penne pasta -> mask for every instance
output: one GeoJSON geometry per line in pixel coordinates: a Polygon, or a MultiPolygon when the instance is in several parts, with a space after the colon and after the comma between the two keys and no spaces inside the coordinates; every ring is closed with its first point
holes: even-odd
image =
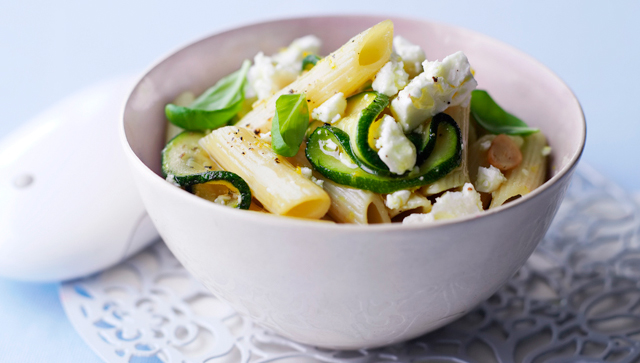
{"type": "MultiPolygon", "coordinates": [[[[331,201],[331,205],[327,214],[334,220],[339,223],[369,224],[382,223],[390,223],[391,221],[389,214],[382,198],[379,194],[338,184],[321,176],[318,172],[313,172],[313,176],[317,179],[322,181],[324,190],[329,194],[331,201]]],[[[302,167],[311,167],[304,153],[304,146],[299,153],[295,156],[289,159],[293,164],[302,167]]]]}
{"type": "Polygon", "coordinates": [[[321,188],[311,181],[298,174],[293,166],[284,158],[275,154],[269,145],[256,137],[254,133],[245,128],[227,126],[215,130],[200,140],[200,146],[226,170],[234,172],[244,179],[251,188],[254,197],[271,213],[294,217],[318,219],[325,215],[330,206],[331,201],[327,193],[321,188]]]}
{"type": "Polygon", "coordinates": [[[469,170],[467,166],[468,152],[469,118],[470,112],[470,107],[454,106],[446,109],[445,112],[453,118],[459,126],[462,136],[463,141],[462,154],[462,158],[460,166],[443,178],[431,184],[421,188],[421,192],[427,196],[437,194],[450,189],[461,187],[466,183],[470,181],[469,174],[469,170]]]}
{"type": "Polygon", "coordinates": [[[341,92],[347,96],[358,90],[363,84],[371,79],[376,73],[389,59],[392,51],[393,22],[386,20],[357,35],[336,51],[321,60],[308,72],[264,102],[259,103],[237,125],[264,133],[268,132],[271,127],[271,120],[275,113],[275,103],[280,96],[287,93],[305,93],[311,110],[320,105],[335,94],[341,92]]]}
{"type": "Polygon", "coordinates": [[[387,223],[391,222],[389,214],[380,195],[367,191],[340,185],[328,180],[324,180],[324,190],[331,196],[331,206],[328,213],[335,221],[342,223],[366,224],[387,223]]]}
{"type": "Polygon", "coordinates": [[[546,138],[540,131],[524,138],[524,143],[521,148],[523,158],[521,163],[514,169],[506,173],[507,181],[500,186],[497,190],[492,193],[492,201],[488,209],[500,206],[512,198],[526,195],[538,187],[544,182],[546,174],[546,157],[543,153],[543,149],[546,145],[546,138]]]}
{"type": "MultiPolygon", "coordinates": [[[[476,142],[479,136],[478,135],[477,125],[476,123],[472,121],[472,117],[473,116],[469,115],[468,132],[468,137],[467,143],[469,146],[476,142]]],[[[466,156],[469,157],[469,151],[466,156]]]]}

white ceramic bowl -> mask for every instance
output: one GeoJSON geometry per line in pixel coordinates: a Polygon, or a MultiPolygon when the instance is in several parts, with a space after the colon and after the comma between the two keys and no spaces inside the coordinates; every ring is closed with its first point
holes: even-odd
{"type": "Polygon", "coordinates": [[[208,202],[171,185],[160,177],[160,152],[164,143],[164,105],[184,91],[201,92],[260,51],[270,54],[299,36],[316,33],[323,41],[323,55],[336,49],[356,34],[384,19],[372,16],[334,16],[279,20],[242,27],[208,37],[184,47],[163,60],[146,73],[131,93],[124,111],[124,147],[147,210],[167,245],[187,269],[210,290],[242,314],[288,338],[317,346],[346,349],[380,346],[418,336],[455,320],[495,292],[527,259],[546,232],[560,204],[584,145],[586,127],[580,105],[571,91],[556,75],[527,55],[491,38],[464,29],[422,20],[394,19],[395,32],[422,46],[431,60],[439,59],[460,49],[465,52],[475,70],[479,87],[489,90],[501,105],[544,132],[552,149],[550,180],[526,197],[480,216],[422,226],[384,225],[361,226],[320,223],[230,209],[208,202]]]}

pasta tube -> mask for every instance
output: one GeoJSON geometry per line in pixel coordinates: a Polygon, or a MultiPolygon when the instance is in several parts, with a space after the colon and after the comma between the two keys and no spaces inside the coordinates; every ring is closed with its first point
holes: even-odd
{"type": "Polygon", "coordinates": [[[318,219],[325,215],[329,208],[331,203],[329,196],[324,190],[311,181],[298,174],[295,169],[286,159],[275,154],[269,145],[256,137],[254,133],[245,128],[228,126],[215,130],[200,140],[200,144],[209,154],[216,161],[226,170],[234,172],[243,178],[251,188],[253,195],[263,206],[268,211],[275,214],[296,217],[318,219]]]}
{"type": "Polygon", "coordinates": [[[465,107],[459,106],[454,106],[446,109],[444,112],[452,117],[456,122],[460,129],[463,141],[462,158],[460,166],[441,179],[431,184],[421,188],[421,192],[426,195],[430,195],[437,194],[443,191],[463,186],[466,183],[470,181],[469,176],[469,170],[467,166],[468,152],[469,119],[470,111],[470,106],[465,107]]]}
{"type": "MultiPolygon", "coordinates": [[[[341,185],[325,178],[316,172],[313,172],[314,177],[322,181],[324,190],[329,194],[331,201],[331,205],[327,214],[335,221],[341,223],[370,224],[379,223],[390,223],[391,221],[382,197],[378,194],[368,191],[341,185]]],[[[307,159],[306,159],[303,146],[298,154],[290,159],[294,165],[306,167],[311,167],[307,159]]]]}
{"type": "Polygon", "coordinates": [[[310,110],[319,106],[336,93],[341,92],[347,96],[352,94],[373,77],[377,72],[390,58],[392,50],[393,24],[390,20],[386,20],[357,35],[336,51],[320,61],[308,72],[264,102],[260,103],[240,121],[238,125],[263,133],[269,131],[271,127],[271,120],[275,113],[275,103],[279,96],[288,93],[305,93],[309,102],[310,110]]]}
{"type": "Polygon", "coordinates": [[[523,158],[521,163],[514,169],[506,173],[507,181],[502,184],[497,190],[492,193],[492,200],[489,209],[503,205],[505,202],[514,197],[526,195],[538,187],[544,182],[546,174],[546,157],[543,153],[543,149],[546,145],[546,140],[544,134],[538,132],[524,138],[524,143],[521,149],[523,158]]]}
{"type": "Polygon", "coordinates": [[[335,220],[342,223],[368,224],[383,223],[390,223],[391,221],[384,203],[380,195],[372,192],[340,185],[328,180],[324,180],[324,190],[331,196],[331,206],[328,213],[335,220]]]}

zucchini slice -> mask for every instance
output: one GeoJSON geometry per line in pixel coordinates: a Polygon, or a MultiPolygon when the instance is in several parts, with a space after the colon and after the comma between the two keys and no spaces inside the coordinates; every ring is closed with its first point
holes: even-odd
{"type": "Polygon", "coordinates": [[[443,177],[460,165],[462,157],[462,139],[460,130],[456,123],[449,117],[444,117],[436,124],[432,123],[433,127],[437,128],[437,132],[426,142],[432,144],[432,148],[420,166],[407,174],[400,176],[386,175],[378,175],[368,172],[359,164],[352,150],[349,135],[340,129],[326,125],[317,128],[310,137],[305,152],[307,158],[316,170],[329,179],[337,183],[382,194],[391,193],[396,191],[430,184],[443,177]]]}
{"type": "Polygon", "coordinates": [[[217,169],[219,169],[217,165],[199,145],[198,141],[205,136],[205,133],[193,131],[184,131],[169,141],[161,153],[162,173],[165,178],[169,175],[173,175],[175,180],[179,185],[184,186],[187,184],[193,184],[190,180],[194,174],[198,174],[217,169]]]}
{"type": "Polygon", "coordinates": [[[169,141],[162,151],[162,173],[165,178],[169,175],[173,175],[175,182],[189,191],[198,196],[216,203],[241,209],[249,209],[252,198],[250,188],[242,178],[233,172],[216,170],[218,166],[199,145],[198,141],[205,136],[205,133],[193,131],[184,131],[169,141]]]}
{"type": "MultiPolygon", "coordinates": [[[[416,146],[417,156],[416,165],[420,164],[426,160],[435,148],[439,130],[441,130],[441,126],[447,129],[457,128],[457,124],[450,115],[444,113],[436,114],[423,129],[427,132],[418,133],[420,132],[414,132],[408,135],[409,140],[416,146]]],[[[452,130],[447,131],[451,132],[452,130]]]]}
{"type": "Polygon", "coordinates": [[[335,126],[346,132],[349,136],[351,149],[358,165],[371,171],[376,174],[388,176],[391,174],[388,167],[380,158],[375,147],[375,128],[381,123],[376,120],[381,113],[389,104],[389,97],[383,94],[372,91],[358,94],[351,97],[347,100],[347,108],[345,112],[346,116],[335,126]]]}
{"type": "Polygon", "coordinates": [[[200,197],[219,204],[240,209],[249,209],[252,198],[250,188],[246,182],[239,176],[233,172],[216,170],[218,171],[210,171],[194,175],[193,174],[185,186],[187,190],[200,197]]]}

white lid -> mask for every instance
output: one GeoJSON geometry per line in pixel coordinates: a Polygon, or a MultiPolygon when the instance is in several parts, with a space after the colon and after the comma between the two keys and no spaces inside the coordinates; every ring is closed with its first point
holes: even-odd
{"type": "Polygon", "coordinates": [[[0,275],[21,280],[50,281],[69,279],[95,272],[120,261],[158,238],[158,234],[146,213],[131,176],[118,137],[118,130],[122,106],[133,84],[133,78],[127,77],[99,84],[68,97],[29,122],[0,142],[0,275]]]}

